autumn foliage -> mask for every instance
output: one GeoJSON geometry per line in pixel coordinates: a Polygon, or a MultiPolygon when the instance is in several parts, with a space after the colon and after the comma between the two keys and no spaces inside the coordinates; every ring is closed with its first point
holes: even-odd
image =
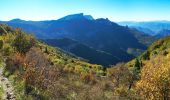
{"type": "Polygon", "coordinates": [[[158,56],[147,62],[147,63],[143,68],[141,74],[141,80],[136,84],[136,88],[139,94],[139,95],[143,96],[143,98],[151,99],[153,100],[157,99],[168,100],[170,99],[170,63],[170,59],[169,55],[165,57],[160,55],[158,56]]]}
{"type": "Polygon", "coordinates": [[[121,63],[114,65],[109,68],[105,68],[101,65],[91,64],[65,52],[60,49],[49,46],[37,40],[31,35],[26,34],[19,29],[14,29],[6,25],[1,25],[0,32],[0,63],[4,61],[6,65],[4,75],[10,79],[11,79],[15,87],[17,99],[30,100],[56,100],[56,98],[60,100],[114,100],[118,99],[123,100],[136,100],[140,99],[149,100],[169,100],[170,98],[170,45],[170,37],[160,40],[151,45],[145,53],[133,60],[127,63],[121,63]]]}

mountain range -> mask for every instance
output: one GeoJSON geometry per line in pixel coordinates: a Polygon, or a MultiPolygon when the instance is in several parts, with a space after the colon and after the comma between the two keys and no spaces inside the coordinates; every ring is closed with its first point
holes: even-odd
{"type": "Polygon", "coordinates": [[[170,30],[170,21],[166,21],[162,20],[164,21],[152,21],[138,22],[130,21],[118,22],[119,25],[125,26],[129,26],[129,27],[138,29],[140,31],[145,33],[146,34],[157,37],[158,38],[160,38],[165,37],[170,35],[169,31],[164,31],[166,30],[170,30]]]}
{"type": "Polygon", "coordinates": [[[50,45],[57,46],[58,46],[67,51],[71,46],[72,48],[68,51],[78,56],[86,59],[93,63],[105,65],[106,66],[118,63],[119,62],[124,62],[128,61],[132,59],[146,49],[148,45],[152,43],[155,40],[154,37],[148,35],[135,29],[130,28],[125,26],[121,26],[111,21],[107,18],[106,19],[102,18],[96,19],[89,15],[85,15],[82,13],[78,14],[75,14],[66,16],[57,20],[39,21],[26,21],[19,19],[15,19],[8,21],[1,21],[0,23],[7,24],[14,27],[19,27],[24,31],[34,35],[39,39],[43,40],[50,45]],[[135,52],[129,52],[129,50],[133,50],[135,52]],[[57,39],[62,39],[64,40],[59,40],[59,42],[57,39]],[[108,59],[103,59],[103,58],[107,58],[108,59]],[[68,38],[67,39],[63,39],[64,38],[68,38]],[[98,56],[95,55],[97,54],[98,56]]]}

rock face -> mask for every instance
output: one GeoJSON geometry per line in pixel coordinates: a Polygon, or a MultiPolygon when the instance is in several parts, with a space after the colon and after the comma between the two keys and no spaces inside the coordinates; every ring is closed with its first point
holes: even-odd
{"type": "Polygon", "coordinates": [[[4,94],[2,98],[4,100],[17,100],[14,98],[16,98],[14,93],[14,89],[11,83],[8,79],[9,78],[6,78],[3,74],[3,68],[5,65],[5,63],[3,67],[2,65],[0,68],[0,84],[3,88],[4,92],[4,94]]]}

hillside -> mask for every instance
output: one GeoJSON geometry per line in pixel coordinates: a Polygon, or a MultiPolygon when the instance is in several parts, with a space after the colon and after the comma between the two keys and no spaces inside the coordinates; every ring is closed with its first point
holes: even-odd
{"type": "MultiPolygon", "coordinates": [[[[129,91],[129,86],[131,86],[132,76],[131,72],[122,64],[118,64],[114,66],[110,66],[113,68],[105,68],[101,65],[91,64],[68,53],[61,50],[62,49],[52,47],[45,44],[39,41],[34,37],[22,31],[23,30],[13,28],[6,25],[0,25],[0,66],[4,69],[2,73],[1,78],[2,76],[10,82],[10,87],[14,87],[12,94],[5,93],[6,89],[1,87],[0,92],[0,96],[5,95],[4,97],[16,100],[46,100],[67,99],[78,100],[76,99],[85,100],[113,100],[117,98],[124,99],[135,99],[136,95],[133,91],[129,91]],[[11,96],[14,95],[15,97],[11,96]]],[[[8,85],[0,81],[0,85],[8,87],[8,85]]]]}
{"type": "MultiPolygon", "coordinates": [[[[10,27],[6,25],[0,25],[0,55],[0,65],[6,64],[1,68],[4,68],[3,74],[11,83],[12,87],[14,87],[14,94],[17,100],[25,99],[28,100],[44,100],[51,99],[49,100],[62,99],[70,99],[77,100],[75,99],[88,100],[113,100],[118,98],[121,99],[159,99],[170,99],[170,91],[169,84],[170,82],[169,75],[170,65],[169,67],[170,53],[170,37],[165,38],[157,41],[150,46],[142,55],[132,61],[125,64],[121,63],[111,66],[111,68],[105,68],[100,65],[91,64],[57,48],[52,47],[45,44],[37,40],[31,35],[27,34],[19,29],[15,29],[10,27]],[[157,95],[156,93],[152,91],[156,91],[157,95]]],[[[0,93],[6,95],[1,88],[0,93]]],[[[0,83],[1,86],[4,83],[0,83]]]]}
{"type": "Polygon", "coordinates": [[[141,55],[135,59],[127,63],[126,65],[130,70],[134,71],[134,75],[136,78],[136,88],[137,90],[144,98],[149,99],[169,99],[170,97],[170,93],[169,89],[170,89],[169,85],[170,81],[170,74],[169,76],[170,70],[169,62],[170,58],[170,37],[166,37],[164,38],[159,40],[155,42],[141,55]],[[158,94],[155,94],[156,93],[158,94]]]}
{"type": "MultiPolygon", "coordinates": [[[[39,41],[34,37],[22,31],[23,30],[13,28],[6,25],[0,25],[0,51],[1,56],[0,61],[0,65],[5,65],[0,67],[4,68],[3,76],[8,79],[11,85],[15,89],[13,90],[16,100],[46,100],[51,99],[49,100],[63,99],[67,99],[78,100],[76,99],[85,100],[113,100],[118,98],[123,99],[142,99],[142,95],[138,94],[135,83],[139,81],[136,78],[136,70],[133,71],[126,66],[122,63],[117,64],[109,67],[112,68],[106,68],[100,65],[91,64],[68,53],[61,50],[62,49],[52,47],[45,44],[39,41]]],[[[3,92],[6,90],[1,89],[0,93],[7,96],[9,98],[13,98],[3,92]]],[[[0,85],[5,85],[4,83],[0,83],[0,85]]]]}
{"type": "MultiPolygon", "coordinates": [[[[51,99],[56,97],[54,97],[54,95],[59,96],[59,94],[53,94],[58,90],[50,90],[53,89],[58,86],[51,86],[53,85],[57,85],[58,80],[64,79],[63,83],[63,86],[67,84],[66,80],[71,78],[76,77],[77,80],[67,81],[70,82],[75,82],[81,80],[87,80],[87,81],[92,78],[88,76],[93,74],[92,73],[96,75],[104,75],[105,73],[102,66],[98,65],[91,64],[74,57],[74,56],[70,55],[67,53],[57,48],[54,48],[50,46],[44,44],[36,40],[34,37],[23,32],[19,29],[15,29],[10,27],[6,25],[0,25],[0,31],[1,37],[0,35],[1,64],[5,62],[6,66],[4,66],[5,71],[3,72],[6,77],[11,81],[12,81],[14,86],[16,98],[16,100],[26,98],[24,99],[30,98],[34,99],[49,98],[51,94],[52,95],[53,95],[51,99]],[[61,79],[56,76],[60,75],[61,79]]],[[[61,87],[59,91],[62,93],[62,86],[59,87],[61,87]]],[[[71,95],[72,91],[71,93],[67,95],[71,95]]],[[[81,84],[85,84],[83,83],[78,83],[81,84]]],[[[65,97],[60,97],[63,98],[67,98],[65,97]]],[[[69,87],[71,87],[70,84],[69,87]]],[[[64,89],[63,92],[65,91],[64,89]]]]}
{"type": "Polygon", "coordinates": [[[158,56],[160,55],[165,56],[169,53],[170,43],[170,37],[166,37],[164,38],[159,40],[155,42],[151,45],[150,45],[146,51],[139,56],[133,60],[127,63],[127,66],[132,67],[134,67],[135,64],[138,63],[138,67],[140,67],[137,69],[141,69],[145,64],[146,66],[146,62],[153,59],[158,56]]]}
{"type": "MultiPolygon", "coordinates": [[[[56,20],[42,21],[26,21],[18,19],[13,20],[4,22],[0,22],[10,25],[14,27],[18,27],[22,28],[25,32],[32,33],[38,38],[41,39],[52,39],[67,38],[75,40],[82,44],[84,44],[89,47],[91,47],[98,51],[103,51],[114,56],[112,58],[116,57],[119,60],[115,60],[115,62],[111,63],[107,63],[107,65],[115,64],[116,63],[120,61],[122,62],[126,62],[132,59],[137,55],[138,55],[144,50],[148,47],[146,46],[150,44],[154,41],[150,41],[152,37],[148,36],[140,35],[142,33],[136,30],[134,31],[127,27],[120,26],[106,18],[105,20],[104,18],[94,19],[89,15],[85,15],[81,13],[82,14],[77,14],[69,15],[60,19],[56,20]],[[129,49],[131,49],[137,52],[138,53],[133,54],[128,52],[129,49]],[[141,40],[146,37],[151,38],[147,40],[147,39],[141,40]],[[147,42],[147,44],[141,42],[147,42]]],[[[95,56],[93,61],[97,60],[95,56]]],[[[82,52],[84,51],[89,51],[87,50],[83,50],[82,52]]],[[[88,58],[86,56],[85,59],[87,59],[88,58]]],[[[84,56],[79,56],[82,57],[84,56]]]]}
{"type": "Polygon", "coordinates": [[[43,41],[52,46],[61,48],[62,49],[75,55],[79,57],[81,57],[87,60],[91,63],[96,64],[101,64],[101,65],[109,67],[109,65],[112,65],[117,63],[115,62],[120,62],[120,60],[112,55],[112,54],[107,53],[103,51],[95,50],[95,49],[84,44],[82,44],[74,40],[66,38],[62,38],[64,39],[49,39],[43,40],[43,41]]]}

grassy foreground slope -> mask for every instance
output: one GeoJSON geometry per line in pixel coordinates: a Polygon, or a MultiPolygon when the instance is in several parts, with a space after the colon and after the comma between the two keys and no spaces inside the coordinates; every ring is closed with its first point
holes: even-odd
{"type": "Polygon", "coordinates": [[[119,64],[113,68],[106,69],[99,65],[91,64],[87,62],[77,58],[57,48],[52,47],[45,44],[37,40],[31,35],[25,33],[19,29],[15,29],[6,25],[0,25],[0,58],[2,62],[6,64],[3,74],[11,81],[13,86],[15,90],[16,99],[19,100],[71,100],[104,100],[102,99],[109,100],[113,100],[117,98],[121,98],[125,99],[130,98],[136,98],[133,90],[129,89],[129,86],[131,86],[131,77],[132,75],[127,68],[119,64]]]}
{"type": "Polygon", "coordinates": [[[29,35],[23,32],[19,29],[15,29],[10,27],[6,25],[0,25],[0,41],[1,59],[5,59],[6,66],[5,69],[4,75],[8,77],[13,83],[14,86],[16,90],[16,93],[17,99],[21,99],[23,100],[23,98],[28,99],[43,99],[66,98],[70,98],[75,96],[78,91],[70,88],[80,89],[84,88],[88,88],[88,84],[83,87],[82,85],[91,80],[93,80],[93,76],[100,76],[105,74],[105,73],[102,66],[98,65],[91,64],[81,60],[66,53],[57,48],[54,48],[38,41],[31,35],[29,35]]]}

